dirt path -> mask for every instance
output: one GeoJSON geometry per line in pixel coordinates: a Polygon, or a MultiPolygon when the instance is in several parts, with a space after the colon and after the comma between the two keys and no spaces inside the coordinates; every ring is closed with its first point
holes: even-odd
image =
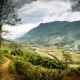
{"type": "Polygon", "coordinates": [[[4,63],[1,67],[1,72],[0,70],[1,74],[1,80],[14,80],[14,76],[11,74],[10,73],[8,69],[9,68],[9,64],[11,60],[7,58],[5,58],[5,62],[4,63]]]}

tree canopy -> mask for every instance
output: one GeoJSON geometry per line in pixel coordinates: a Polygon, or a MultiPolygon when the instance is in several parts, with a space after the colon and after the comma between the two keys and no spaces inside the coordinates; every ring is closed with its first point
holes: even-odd
{"type": "Polygon", "coordinates": [[[2,29],[3,25],[9,24],[7,25],[13,25],[14,26],[15,25],[20,21],[22,20],[18,17],[17,9],[15,4],[16,3],[11,0],[0,0],[0,46],[1,48],[2,36],[2,31],[3,33],[2,29]]]}

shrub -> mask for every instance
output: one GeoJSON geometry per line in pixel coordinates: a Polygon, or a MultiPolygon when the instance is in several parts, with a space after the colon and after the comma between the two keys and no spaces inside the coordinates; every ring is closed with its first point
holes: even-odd
{"type": "Polygon", "coordinates": [[[41,73],[41,67],[37,66],[33,72],[33,76],[34,80],[40,80],[42,74],[41,73]]]}
{"type": "MultiPolygon", "coordinates": [[[[24,58],[18,57],[13,61],[14,63],[14,64],[17,75],[21,76],[22,75],[23,75],[25,80],[28,79],[28,80],[32,80],[33,76],[33,69],[31,64],[23,59],[24,58]]],[[[20,76],[20,78],[21,78],[21,77],[20,76]]]]}
{"type": "Polygon", "coordinates": [[[16,70],[13,62],[10,62],[9,67],[9,69],[10,73],[15,74],[16,72],[16,70]]]}
{"type": "Polygon", "coordinates": [[[42,73],[42,75],[40,80],[62,80],[63,76],[64,75],[60,75],[63,74],[61,72],[63,71],[60,70],[54,71],[51,69],[47,69],[46,71],[42,71],[41,75],[42,73]]]}
{"type": "MultiPolygon", "coordinates": [[[[62,80],[63,76],[64,75],[60,75],[62,74],[62,70],[59,70],[59,69],[55,71],[52,69],[45,69],[47,68],[43,69],[39,66],[35,66],[35,67],[30,63],[26,61],[23,57],[19,56],[18,56],[13,60],[14,61],[10,63],[10,69],[9,67],[10,71],[11,72],[16,74],[16,80],[62,80]]],[[[48,61],[47,57],[45,60],[46,61],[48,61]]],[[[40,58],[40,60],[42,59],[44,58],[40,58]]],[[[46,64],[45,62],[44,64],[46,64]]]]}
{"type": "Polygon", "coordinates": [[[45,57],[43,57],[37,54],[27,53],[26,54],[26,60],[34,65],[40,65],[46,68],[54,67],[52,68],[56,69],[60,69],[64,70],[66,68],[66,64],[58,60],[57,62],[57,60],[45,57]]]}
{"type": "Polygon", "coordinates": [[[14,49],[16,50],[12,50],[11,53],[12,55],[17,56],[15,55],[22,56],[23,56],[23,51],[19,49],[14,49]]]}
{"type": "Polygon", "coordinates": [[[8,54],[9,53],[8,50],[4,50],[4,54],[8,54]]]}

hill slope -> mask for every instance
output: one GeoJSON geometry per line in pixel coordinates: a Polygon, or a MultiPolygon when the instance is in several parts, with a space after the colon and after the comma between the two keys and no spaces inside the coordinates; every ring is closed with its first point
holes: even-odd
{"type": "Polygon", "coordinates": [[[79,41],[80,37],[80,21],[70,22],[64,21],[62,22],[58,21],[54,21],[56,22],[45,23],[41,23],[38,27],[34,28],[20,38],[16,40],[23,42],[35,43],[42,44],[47,44],[45,43],[50,44],[54,44],[60,46],[60,45],[63,46],[67,44],[74,44],[75,42],[79,42],[80,40],[79,41]]]}
{"type": "Polygon", "coordinates": [[[3,39],[2,42],[2,48],[9,49],[13,50],[12,49],[22,48],[22,45],[13,41],[9,40],[7,40],[3,39]]]}

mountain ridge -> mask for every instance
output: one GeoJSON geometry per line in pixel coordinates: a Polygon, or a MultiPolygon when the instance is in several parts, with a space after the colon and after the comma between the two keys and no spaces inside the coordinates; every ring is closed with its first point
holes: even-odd
{"type": "Polygon", "coordinates": [[[71,45],[78,41],[79,43],[80,39],[79,41],[80,37],[80,21],[69,22],[67,21],[57,21],[53,22],[47,23],[42,23],[38,26],[32,29],[21,37],[21,38],[16,39],[16,40],[21,42],[28,43],[26,42],[37,44],[56,44],[60,46],[60,45],[64,46],[68,44],[72,44],[71,45]]]}

